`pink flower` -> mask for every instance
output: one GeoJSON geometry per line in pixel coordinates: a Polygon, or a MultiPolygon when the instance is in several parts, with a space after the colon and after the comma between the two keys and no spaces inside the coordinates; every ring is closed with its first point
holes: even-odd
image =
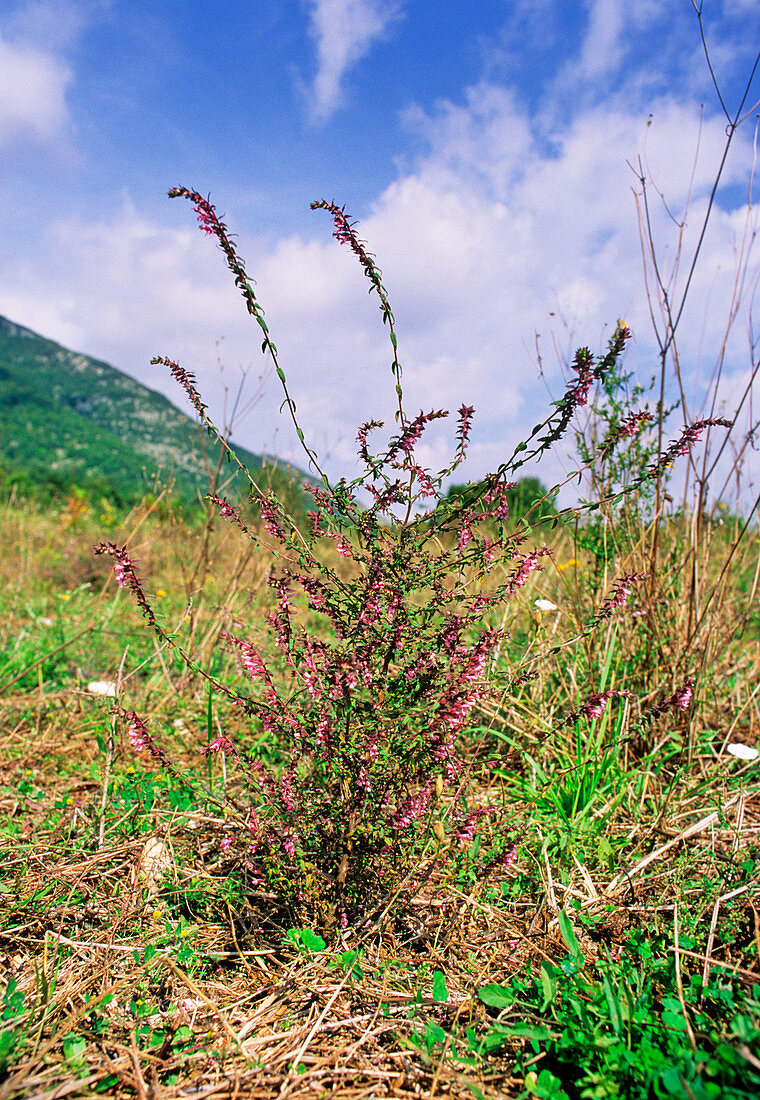
{"type": "Polygon", "coordinates": [[[686,710],[693,699],[694,677],[688,676],[682,686],[672,695],[652,706],[644,714],[642,719],[646,722],[652,722],[670,710],[675,709],[682,711],[686,710]]]}
{"type": "Polygon", "coordinates": [[[511,846],[504,851],[498,861],[500,869],[507,870],[515,860],[517,852],[517,842],[515,841],[511,846]]]}
{"type": "Polygon", "coordinates": [[[699,440],[706,427],[717,426],[732,427],[732,421],[722,418],[707,418],[695,422],[685,427],[679,439],[671,443],[665,453],[660,456],[656,462],[650,465],[648,472],[648,478],[655,478],[661,470],[671,465],[676,457],[688,455],[692,446],[699,440]]]}
{"type": "Polygon", "coordinates": [[[278,703],[277,694],[265,665],[254,647],[248,642],[224,632],[219,636],[230,645],[238,649],[241,654],[241,663],[252,680],[263,682],[266,686],[268,699],[273,703],[278,703]]]}
{"type": "Polygon", "coordinates": [[[472,531],[470,527],[465,525],[460,530],[457,543],[457,549],[461,552],[468,544],[472,538],[472,531]]]}
{"type": "Polygon", "coordinates": [[[513,594],[519,589],[524,586],[531,574],[544,568],[543,564],[539,561],[540,557],[550,554],[551,550],[545,547],[539,550],[534,551],[529,554],[525,555],[521,563],[511,576],[506,585],[506,593],[513,594]]]}
{"type": "Polygon", "coordinates": [[[220,514],[223,518],[233,518],[237,521],[239,518],[236,510],[225,498],[214,497],[213,500],[218,506],[220,514]]]}
{"type": "Polygon", "coordinates": [[[114,573],[118,586],[122,588],[127,588],[129,583],[129,577],[128,566],[123,560],[114,560],[114,573]]]}
{"type": "Polygon", "coordinates": [[[155,357],[151,359],[151,365],[162,365],[168,367],[172,376],[184,389],[190,401],[195,408],[204,424],[208,426],[209,422],[206,410],[206,406],[202,401],[195,384],[195,377],[179,364],[164,357],[155,357]]]}
{"type": "Polygon", "coordinates": [[[584,700],[580,707],[568,714],[562,722],[562,726],[569,726],[578,719],[583,717],[589,720],[599,719],[605,711],[608,701],[613,698],[628,696],[628,692],[616,690],[606,690],[589,696],[584,700]]]}
{"type": "Polygon", "coordinates": [[[114,574],[119,586],[132,592],[140,608],[152,627],[157,627],[155,616],[136,572],[135,566],[130,557],[125,546],[120,548],[111,542],[98,545],[95,549],[95,554],[109,554],[113,559],[114,574]]]}
{"type": "Polygon", "coordinates": [[[242,641],[240,646],[242,657],[242,662],[245,669],[254,680],[261,680],[268,681],[268,676],[265,667],[260,657],[254,648],[248,642],[242,641]]]}
{"type": "Polygon", "coordinates": [[[639,433],[645,424],[652,420],[652,414],[647,411],[641,411],[632,414],[620,424],[619,433],[619,437],[632,437],[639,433]]]}
{"type": "Polygon", "coordinates": [[[259,503],[261,517],[265,527],[269,534],[280,541],[284,541],[285,536],[279,522],[280,515],[278,509],[274,503],[262,499],[259,503]]]}
{"type": "Polygon", "coordinates": [[[304,655],[304,667],[302,671],[302,675],[309,693],[313,699],[319,699],[324,690],[319,683],[320,677],[319,672],[311,646],[310,642],[307,638],[307,649],[304,655]]]}
{"type": "Polygon", "coordinates": [[[495,645],[497,640],[497,634],[492,631],[486,631],[473,649],[469,656],[468,662],[462,674],[462,681],[470,683],[481,680],[482,678],[488,656],[495,645]]]}
{"type": "Polygon", "coordinates": [[[151,748],[153,740],[147,729],[145,722],[134,712],[126,712],[125,717],[129,719],[127,730],[130,743],[133,748],[139,752],[151,748]]]}
{"type": "Polygon", "coordinates": [[[119,548],[114,543],[101,544],[96,550],[97,553],[108,553],[113,559],[113,568],[115,578],[119,587],[124,588],[133,588],[138,583],[134,564],[127,551],[126,546],[119,548]]]}
{"type": "Polygon", "coordinates": [[[217,220],[214,206],[206,200],[201,199],[194,207],[201,230],[207,234],[212,236],[216,236],[215,225],[217,220]]]}
{"type": "Polygon", "coordinates": [[[460,454],[465,452],[468,443],[472,417],[474,412],[474,407],[463,404],[458,411],[459,419],[459,424],[457,432],[459,449],[460,454]]]}
{"type": "Polygon", "coordinates": [[[461,824],[456,827],[455,833],[461,847],[467,847],[473,840],[477,823],[481,818],[488,815],[489,811],[485,807],[480,807],[470,812],[461,824]]]}
{"type": "Polygon", "coordinates": [[[250,530],[242,518],[239,511],[224,498],[211,494],[207,497],[218,507],[220,515],[223,519],[230,519],[237,524],[241,531],[249,537],[252,541],[257,542],[258,538],[256,534],[250,530]]]}
{"type": "Polygon", "coordinates": [[[318,722],[315,735],[316,742],[326,749],[329,748],[330,740],[330,724],[328,719],[323,716],[318,722]]]}
{"type": "Polygon", "coordinates": [[[693,688],[695,681],[693,677],[688,677],[680,689],[672,696],[670,701],[674,707],[682,711],[687,709],[693,697],[693,688]]]}
{"type": "Polygon", "coordinates": [[[283,804],[286,810],[291,813],[294,810],[296,802],[293,787],[294,772],[291,770],[283,775],[280,780],[280,793],[283,804]]]}
{"type": "Polygon", "coordinates": [[[611,617],[614,611],[625,606],[634,586],[645,579],[648,575],[644,573],[631,573],[623,576],[616,582],[610,594],[604,601],[599,611],[591,623],[589,628],[611,617]]]}
{"type": "Polygon", "coordinates": [[[518,846],[516,839],[511,845],[509,844],[505,847],[501,854],[484,867],[481,873],[482,880],[495,871],[507,871],[516,858],[518,846]]]}
{"type": "Polygon", "coordinates": [[[225,753],[233,751],[234,747],[230,738],[223,734],[219,733],[214,741],[210,742],[207,748],[207,752],[216,754],[223,751],[225,753]]]}
{"type": "Polygon", "coordinates": [[[589,719],[598,719],[603,713],[606,708],[607,702],[615,693],[611,691],[606,691],[590,696],[582,705],[580,709],[582,714],[589,719]]]}
{"type": "Polygon", "coordinates": [[[399,829],[408,827],[416,820],[423,815],[431,799],[430,780],[419,792],[405,800],[397,810],[391,821],[392,828],[399,829]]]}
{"type": "Polygon", "coordinates": [[[593,365],[593,358],[586,347],[578,350],[571,366],[576,373],[577,377],[568,381],[566,398],[571,407],[578,408],[585,406],[591,386],[594,380],[593,365]]]}
{"type": "Polygon", "coordinates": [[[633,438],[643,429],[644,425],[652,421],[652,414],[647,411],[639,411],[631,414],[621,422],[617,429],[612,431],[602,444],[600,450],[600,457],[606,459],[613,451],[618,443],[625,438],[633,438]]]}
{"type": "Polygon", "coordinates": [[[144,721],[133,711],[121,711],[122,717],[128,721],[127,730],[130,743],[133,749],[138,752],[147,751],[155,758],[161,761],[164,765],[171,767],[170,761],[164,752],[158,747],[150,734],[144,721]]]}
{"type": "Polygon", "coordinates": [[[356,239],[352,231],[352,225],[342,209],[335,207],[331,207],[334,223],[334,230],[333,235],[339,243],[346,244],[353,246],[356,239]]]}

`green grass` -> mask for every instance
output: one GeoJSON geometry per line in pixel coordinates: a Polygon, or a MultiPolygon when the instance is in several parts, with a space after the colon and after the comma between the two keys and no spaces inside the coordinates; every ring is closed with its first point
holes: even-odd
{"type": "MultiPolygon", "coordinates": [[[[181,1095],[236,1079],[242,1096],[310,1095],[336,1087],[377,1095],[548,1096],[563,1098],[753,1097],[760,1086],[759,767],[726,754],[726,740],[756,744],[757,610],[752,600],[757,534],[734,557],[730,582],[707,611],[707,629],[690,638],[683,577],[667,570],[647,618],[627,618],[574,642],[614,577],[630,569],[633,558],[611,555],[598,588],[568,561],[585,559],[568,531],[557,531],[554,564],[510,606],[509,638],[499,657],[504,682],[515,668],[535,668],[536,677],[492,700],[461,749],[494,762],[476,798],[508,806],[520,849],[505,875],[484,881],[471,873],[476,854],[431,838],[441,856],[417,896],[404,896],[382,921],[330,933],[295,918],[251,878],[243,857],[219,843],[235,831],[218,804],[222,792],[245,798],[239,775],[197,753],[219,725],[275,765],[279,750],[246,725],[245,718],[202,682],[146,634],[138,611],[89,551],[104,534],[98,514],[10,503],[6,508],[0,571],[0,843],[5,853],[0,878],[1,939],[0,1097],[51,1096],[63,1084],[69,1096],[181,1095]],[[91,680],[116,680],[122,670],[121,703],[144,713],[180,768],[171,776],[132,752],[118,724],[113,735],[110,701],[87,690],[91,680]],[[694,708],[649,724],[641,716],[695,667],[700,673],[694,708]],[[612,700],[600,720],[563,721],[582,695],[606,688],[632,693],[612,700]],[[154,841],[167,860],[155,877],[140,870],[154,841]],[[557,617],[536,611],[538,596],[557,603],[557,617]]],[[[234,661],[214,644],[228,608],[253,635],[267,606],[267,556],[242,556],[222,525],[190,525],[173,514],[112,514],[107,538],[130,543],[163,620],[223,683],[238,683],[234,661]]],[[[714,530],[704,558],[706,593],[731,549],[731,532],[714,530]]],[[[661,534],[671,563],[688,555],[688,530],[676,520],[661,534]]]]}

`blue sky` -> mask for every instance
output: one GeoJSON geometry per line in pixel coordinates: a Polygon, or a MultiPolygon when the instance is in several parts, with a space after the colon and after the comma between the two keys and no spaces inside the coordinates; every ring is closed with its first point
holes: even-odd
{"type": "MultiPolygon", "coordinates": [[[[5,1],[0,14],[0,198],[5,216],[0,274],[0,313],[74,348],[103,358],[182,403],[171,382],[148,364],[156,353],[180,360],[195,376],[220,421],[244,370],[246,394],[232,432],[245,445],[300,460],[289,426],[277,416],[280,395],[258,352],[257,340],[211,241],[196,230],[190,205],[164,197],[178,183],[209,194],[234,231],[253,275],[307,432],[332,474],[352,474],[356,425],[392,411],[388,347],[354,259],[332,239],[329,218],[309,210],[309,201],[322,197],[347,205],[378,258],[395,309],[409,408],[476,406],[469,475],[477,477],[499,462],[562,389],[563,364],[578,343],[601,349],[618,317],[624,317],[636,333],[628,364],[645,383],[656,369],[630,164],[641,160],[654,196],[653,225],[662,264],[681,287],[725,141],[725,123],[704,57],[692,0],[480,0],[275,0],[265,3],[121,0],[5,1]],[[681,265],[674,269],[679,221],[686,215],[681,265]],[[544,378],[535,364],[538,333],[544,378]]],[[[720,396],[730,404],[751,369],[747,324],[758,267],[741,249],[757,223],[748,203],[754,137],[751,117],[736,135],[679,340],[689,417],[700,416],[709,379],[721,354],[737,268],[744,270],[744,292],[728,345],[720,396]]],[[[755,0],[704,0],[705,25],[716,74],[727,105],[737,104],[760,45],[760,11],[755,0]]],[[[451,438],[443,431],[430,436],[427,458],[443,466],[451,438]]],[[[536,471],[550,481],[559,466],[536,471]]],[[[747,106],[760,95],[758,78],[747,106]]]]}

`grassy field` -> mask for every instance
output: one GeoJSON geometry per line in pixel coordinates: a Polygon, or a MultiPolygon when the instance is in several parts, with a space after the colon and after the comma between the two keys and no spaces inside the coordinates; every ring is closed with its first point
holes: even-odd
{"type": "Polygon", "coordinates": [[[503,806],[518,846],[515,860],[499,875],[477,877],[474,858],[443,828],[427,837],[425,874],[352,926],[326,928],[299,916],[251,880],[244,861],[223,848],[230,824],[214,795],[246,796],[223,756],[197,752],[223,729],[260,751],[269,751],[241,714],[146,629],[140,611],[92,548],[104,538],[129,547],[164,624],[220,683],[239,680],[235,657],[217,643],[232,613],[240,631],[261,632],[271,558],[219,521],[186,527],[170,510],[137,509],[125,517],[73,500],[42,510],[16,500],[4,505],[0,562],[1,941],[0,1097],[291,1097],[664,1097],[753,1097],[760,1093],[760,785],[758,781],[760,614],[756,593],[760,538],[720,509],[710,519],[677,514],[656,530],[630,518],[536,530],[532,541],[552,547],[547,563],[498,615],[508,634],[495,659],[513,686],[482,704],[458,746],[463,758],[491,760],[475,801],[503,806]],[[147,717],[182,768],[173,774],[131,748],[113,702],[147,717]],[[626,606],[585,633],[615,578],[637,570],[651,574],[626,606]],[[581,696],[616,691],[602,715],[571,717],[581,696]],[[695,677],[694,696],[682,709],[671,701],[688,675],[695,677]]]}

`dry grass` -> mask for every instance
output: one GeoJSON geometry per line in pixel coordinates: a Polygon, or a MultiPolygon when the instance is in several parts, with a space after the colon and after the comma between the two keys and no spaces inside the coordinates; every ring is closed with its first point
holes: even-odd
{"type": "Polygon", "coordinates": [[[175,962],[180,939],[165,941],[166,913],[159,910],[162,893],[213,882],[217,859],[213,818],[155,812],[151,831],[92,853],[92,816],[83,811],[96,795],[93,782],[55,774],[55,760],[74,754],[81,761],[98,754],[92,737],[61,717],[76,715],[80,702],[62,699],[39,715],[34,746],[11,701],[2,708],[3,729],[15,728],[4,753],[4,782],[31,770],[44,797],[30,805],[1,806],[11,819],[21,821],[25,843],[4,859],[2,906],[2,967],[34,1005],[35,1026],[23,1058],[0,1087],[2,1098],[86,1096],[102,1081],[111,1095],[165,1098],[200,1096],[259,1097],[323,1095],[341,1097],[473,1095],[470,1082],[486,1096],[516,1096],[521,1082],[511,1075],[509,1056],[494,1059],[480,1072],[461,1066],[446,1052],[424,1057],[404,1040],[432,1018],[448,1031],[486,1024],[487,1010],[477,997],[478,988],[535,970],[543,959],[559,960],[567,950],[558,931],[557,910],[576,899],[582,912],[602,917],[590,934],[579,933],[584,956],[591,962],[603,948],[614,951],[640,923],[672,927],[676,904],[703,908],[701,919],[713,928],[709,952],[682,952],[686,967],[718,967],[740,985],[760,982],[757,884],[721,893],[708,907],[700,874],[714,875],[721,862],[756,841],[760,822],[760,787],[755,783],[723,801],[723,812],[701,813],[717,792],[703,793],[702,805],[678,803],[656,829],[641,823],[626,864],[608,876],[592,875],[581,865],[565,879],[547,860],[537,870],[541,888],[507,905],[490,901],[480,885],[466,890],[431,878],[424,892],[360,933],[362,977],[353,979],[334,963],[338,953],[358,946],[353,929],[324,953],[304,954],[283,941],[288,928],[270,900],[251,894],[245,907],[219,901],[216,915],[193,923],[191,967],[175,962]],[[157,838],[171,855],[166,879],[140,873],[150,838],[157,838]],[[726,944],[714,932],[729,901],[733,918],[751,935],[726,944]],[[152,1050],[137,1045],[136,1026],[145,1023],[168,1038],[152,1050]],[[65,1057],[64,1036],[83,1036],[88,1043],[78,1066],[65,1057]],[[430,995],[434,969],[444,971],[449,997],[441,1004],[430,995]],[[185,1025],[193,1038],[179,1053],[169,1036],[185,1025]],[[56,802],[67,807],[54,826],[44,824],[56,802]],[[138,996],[150,1007],[144,1016],[129,1009],[138,996]],[[151,959],[142,962],[140,948],[158,944],[151,959]],[[102,1035],[92,1029],[96,1014],[106,1023],[102,1035]],[[694,885],[684,884],[684,864],[694,885]]]}
{"type": "MultiPolygon", "coordinates": [[[[115,598],[100,562],[90,563],[89,547],[100,534],[98,518],[9,510],[0,576],[6,668],[0,679],[2,862],[0,968],[24,999],[10,1023],[24,1035],[0,1088],[1,1100],[108,1095],[156,1100],[186,1097],[346,1097],[519,1096],[529,1064],[540,1070],[544,1054],[523,1055],[523,1073],[515,1074],[515,1056],[527,1043],[516,1037],[500,1052],[465,1063],[465,1033],[486,1034],[496,1015],[478,998],[478,989],[536,973],[544,959],[559,963],[568,952],[557,920],[561,909],[571,913],[586,964],[621,951],[636,930],[671,933],[679,923],[697,934],[695,948],[675,948],[678,974],[727,974],[738,991],[760,983],[760,886],[753,872],[739,876],[738,864],[758,851],[760,788],[755,769],[725,757],[726,740],[758,743],[756,642],[750,637],[723,647],[717,686],[688,729],[660,728],[645,745],[626,741],[619,762],[627,793],[612,806],[603,797],[590,814],[591,831],[564,849],[554,844],[547,794],[578,772],[569,735],[550,737],[551,715],[617,643],[621,667],[633,681],[632,638],[613,639],[528,686],[520,698],[492,709],[478,735],[502,753],[503,766],[477,797],[508,799],[525,833],[519,856],[500,884],[450,879],[442,859],[416,895],[402,894],[358,929],[347,929],[322,951],[309,951],[289,939],[290,917],[231,871],[217,845],[226,822],[199,805],[174,805],[154,775],[152,806],[116,800],[116,785],[150,778],[135,768],[128,747],[116,742],[102,845],[98,842],[109,717],[108,704],[86,692],[87,678],[114,678],[129,645],[127,691],[172,733],[178,755],[191,766],[203,731],[203,688],[146,640],[135,608],[115,598]],[[44,641],[50,616],[64,620],[61,650],[44,641]],[[430,1023],[443,1029],[445,1041],[427,1045],[423,1034],[430,1023]],[[445,974],[446,999],[433,997],[435,971],[445,974]],[[13,644],[25,630],[30,637],[27,662],[13,644]],[[548,787],[535,782],[535,762],[552,778],[548,787]],[[358,970],[340,955],[361,949],[358,970]],[[594,854],[601,837],[610,844],[606,856],[594,854]]],[[[227,530],[183,530],[171,516],[161,523],[138,514],[110,538],[130,542],[153,591],[166,590],[167,615],[183,613],[192,596],[190,629],[197,649],[210,653],[226,606],[256,620],[269,561],[227,550],[227,530]],[[208,561],[222,565],[210,580],[208,561]]],[[[516,636],[532,631],[537,655],[575,631],[569,614],[553,635],[528,604],[510,625],[516,636]]],[[[572,589],[566,570],[543,575],[540,594],[562,601],[572,589]]]]}

